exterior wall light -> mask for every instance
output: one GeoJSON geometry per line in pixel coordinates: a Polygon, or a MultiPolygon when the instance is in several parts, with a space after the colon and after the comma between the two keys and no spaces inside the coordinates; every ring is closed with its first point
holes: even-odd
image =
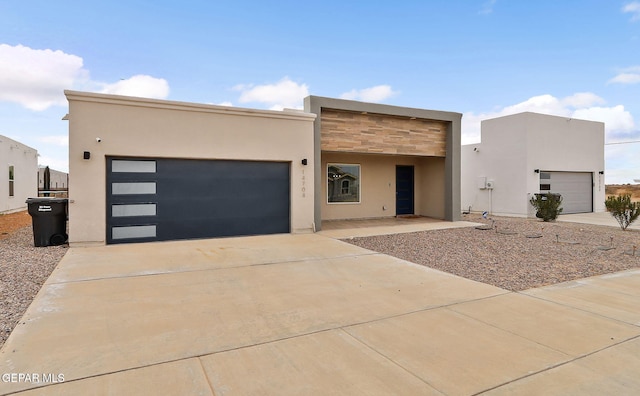
{"type": "Polygon", "coordinates": [[[604,174],[604,171],[599,171],[599,174],[602,175],[604,174]]]}
{"type": "Polygon", "coordinates": [[[83,159],[88,160],[90,159],[90,155],[91,155],[89,151],[84,151],[83,155],[83,159]]]}
{"type": "Polygon", "coordinates": [[[305,158],[303,159],[302,159],[301,163],[306,166],[308,164],[308,160],[305,158]]]}
{"type": "Polygon", "coordinates": [[[536,174],[540,173],[540,169],[536,169],[535,168],[534,173],[538,173],[536,174]]]}

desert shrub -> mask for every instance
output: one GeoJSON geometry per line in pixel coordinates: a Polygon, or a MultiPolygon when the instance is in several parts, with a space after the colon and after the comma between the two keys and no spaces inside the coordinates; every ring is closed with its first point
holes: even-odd
{"type": "Polygon", "coordinates": [[[562,201],[562,197],[558,194],[546,193],[548,194],[535,194],[530,200],[531,205],[536,209],[536,217],[543,219],[546,222],[555,220],[562,211],[563,209],[561,206],[562,201]]]}
{"type": "Polygon", "coordinates": [[[640,215],[640,203],[631,201],[631,194],[624,194],[619,196],[609,196],[605,202],[606,209],[618,222],[622,230],[626,230],[628,226],[634,222],[640,215]]]}

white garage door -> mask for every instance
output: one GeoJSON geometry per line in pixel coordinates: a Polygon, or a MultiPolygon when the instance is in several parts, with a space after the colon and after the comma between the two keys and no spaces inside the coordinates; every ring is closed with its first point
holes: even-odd
{"type": "Polygon", "coordinates": [[[561,194],[563,199],[562,204],[563,210],[562,214],[585,213],[593,211],[593,188],[592,173],[586,172],[540,172],[540,193],[548,192],[561,194]]]}

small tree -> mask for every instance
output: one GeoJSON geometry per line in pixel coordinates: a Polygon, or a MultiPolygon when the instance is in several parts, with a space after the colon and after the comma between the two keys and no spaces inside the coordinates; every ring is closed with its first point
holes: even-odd
{"type": "Polygon", "coordinates": [[[606,209],[618,222],[623,231],[640,216],[640,203],[631,201],[631,194],[624,194],[619,196],[609,196],[605,202],[606,209]]]}
{"type": "Polygon", "coordinates": [[[541,218],[546,222],[555,220],[558,216],[563,210],[561,206],[562,201],[562,197],[558,194],[546,193],[548,194],[535,194],[530,200],[531,205],[536,209],[536,217],[541,218]]]}

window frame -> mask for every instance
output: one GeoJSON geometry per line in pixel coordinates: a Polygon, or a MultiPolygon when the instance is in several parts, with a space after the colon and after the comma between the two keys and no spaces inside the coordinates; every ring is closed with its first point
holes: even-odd
{"type": "Polygon", "coordinates": [[[348,194],[350,189],[350,181],[348,180],[342,180],[341,185],[341,194],[348,194]],[[345,190],[346,188],[346,192],[345,190]]]}
{"type": "MultiPolygon", "coordinates": [[[[326,180],[327,180],[325,197],[326,195],[326,202],[328,205],[355,204],[362,204],[362,167],[360,163],[347,163],[329,162],[326,166],[325,172],[326,180]],[[329,179],[329,171],[331,167],[357,167],[357,175],[353,175],[357,184],[357,201],[331,201],[329,194],[330,191],[328,179],[329,179]]],[[[349,189],[351,189],[354,183],[349,180],[342,180],[340,183],[339,188],[342,196],[343,186],[343,182],[346,181],[348,182],[349,189]]]]}
{"type": "Polygon", "coordinates": [[[15,197],[15,167],[13,164],[9,164],[8,167],[9,174],[8,183],[8,195],[10,198],[15,197]]]}

